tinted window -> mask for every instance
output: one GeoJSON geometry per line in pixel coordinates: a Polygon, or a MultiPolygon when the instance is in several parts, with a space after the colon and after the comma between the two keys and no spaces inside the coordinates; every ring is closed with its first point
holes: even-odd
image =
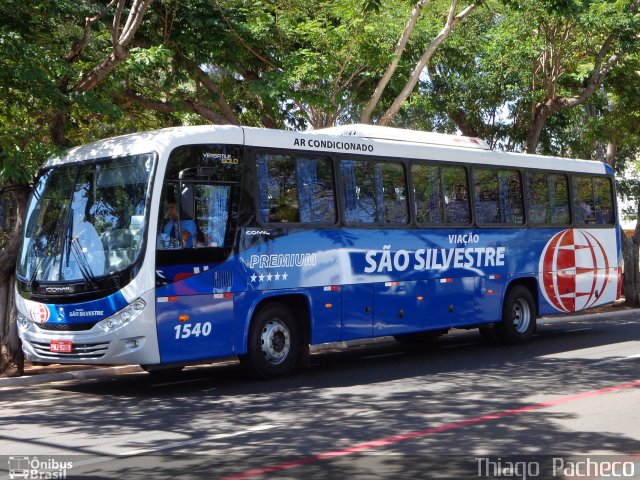
{"type": "Polygon", "coordinates": [[[47,171],[39,178],[33,194],[28,205],[23,245],[18,264],[18,276],[32,280],[55,281],[79,280],[119,272],[130,266],[141,252],[144,233],[149,183],[153,168],[154,154],[146,154],[109,159],[83,164],[62,165],[47,171]]]}
{"type": "Polygon", "coordinates": [[[467,179],[466,173],[464,167],[444,167],[442,171],[444,186],[445,221],[448,223],[459,224],[468,224],[471,220],[467,179]]]}
{"type": "Polygon", "coordinates": [[[265,222],[290,222],[331,224],[336,222],[335,193],[333,178],[333,168],[330,159],[300,156],[263,154],[258,154],[257,159],[257,169],[260,209],[261,219],[265,222]]]}
{"type": "Polygon", "coordinates": [[[411,172],[415,198],[416,216],[418,223],[423,224],[440,224],[444,222],[444,217],[443,198],[441,184],[440,167],[431,165],[412,165],[411,172]]]}
{"type": "Polygon", "coordinates": [[[188,249],[206,247],[230,247],[234,238],[231,232],[234,213],[237,209],[241,171],[238,153],[234,147],[213,145],[194,145],[179,147],[173,150],[169,158],[159,213],[158,234],[156,243],[158,250],[188,249]]]}
{"type": "Polygon", "coordinates": [[[442,167],[430,165],[416,165],[412,165],[412,177],[415,196],[417,220],[421,224],[440,224],[444,223],[457,224],[468,224],[470,220],[469,200],[466,173],[464,167],[442,167]]]}
{"type": "Polygon", "coordinates": [[[503,224],[520,225],[524,223],[524,212],[521,180],[519,172],[514,170],[474,169],[476,212],[477,222],[483,224],[503,224]]]}
{"type": "Polygon", "coordinates": [[[560,174],[538,173],[526,173],[525,175],[527,190],[527,196],[529,207],[529,222],[534,225],[566,225],[570,223],[569,205],[568,184],[566,176],[560,174]]]}
{"type": "Polygon", "coordinates": [[[574,176],[572,181],[572,185],[574,198],[574,219],[577,224],[613,224],[614,220],[612,190],[610,179],[605,177],[574,176]]]}
{"type": "Polygon", "coordinates": [[[345,220],[349,223],[393,223],[406,224],[408,220],[408,215],[404,169],[400,163],[386,162],[375,162],[355,160],[342,160],[340,164],[343,191],[345,202],[345,220]]]}

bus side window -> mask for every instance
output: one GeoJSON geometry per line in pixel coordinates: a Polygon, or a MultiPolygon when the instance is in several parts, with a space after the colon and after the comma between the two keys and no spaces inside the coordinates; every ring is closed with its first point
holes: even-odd
{"type": "Polygon", "coordinates": [[[500,209],[502,213],[501,223],[515,225],[520,225],[524,224],[524,207],[522,191],[522,184],[520,174],[517,170],[498,170],[500,209]]]}
{"type": "Polygon", "coordinates": [[[227,185],[205,185],[194,185],[194,198],[195,214],[193,220],[182,225],[183,233],[188,230],[188,236],[182,240],[185,248],[216,247],[224,246],[228,227],[232,188],[227,185]]]}
{"type": "Polygon", "coordinates": [[[594,178],[595,208],[595,224],[608,225],[613,224],[613,203],[611,183],[609,179],[610,178],[601,177],[597,178],[594,178]]]}
{"type": "Polygon", "coordinates": [[[328,158],[286,155],[259,154],[256,159],[259,204],[261,221],[268,223],[309,223],[332,224],[336,222],[335,193],[332,164],[328,158]]]}
{"type": "Polygon", "coordinates": [[[477,168],[474,172],[476,207],[476,216],[479,224],[493,224],[522,225],[524,221],[524,207],[520,174],[517,170],[500,170],[477,168]]]}
{"type": "MultiPolygon", "coordinates": [[[[444,218],[441,188],[440,167],[435,165],[414,164],[411,169],[417,222],[420,224],[442,224],[444,218]]],[[[445,202],[450,203],[450,199],[445,196],[445,202]]]]}
{"type": "Polygon", "coordinates": [[[442,175],[444,183],[444,196],[446,213],[445,222],[453,224],[469,224],[471,221],[471,215],[469,201],[469,192],[466,172],[464,167],[442,167],[442,175]]]}
{"type": "Polygon", "coordinates": [[[341,160],[340,165],[343,192],[345,203],[345,220],[349,223],[363,224],[376,222],[378,218],[378,214],[379,210],[375,193],[374,178],[374,167],[373,162],[368,162],[356,160],[341,160]]]}
{"type": "Polygon", "coordinates": [[[499,205],[498,179],[496,170],[478,168],[474,170],[476,220],[481,224],[485,224],[500,223],[500,217],[501,217],[499,205]]]}
{"type": "Polygon", "coordinates": [[[177,185],[165,185],[162,193],[158,224],[158,233],[157,248],[161,250],[179,248],[179,241],[180,235],[178,223],[177,196],[177,185]]]}
{"type": "Polygon", "coordinates": [[[357,160],[341,160],[340,169],[345,206],[345,219],[347,223],[360,224],[382,223],[389,224],[406,224],[408,220],[408,212],[406,179],[403,165],[398,162],[380,162],[357,160]]]}
{"type": "Polygon", "coordinates": [[[377,162],[376,167],[377,167],[378,191],[382,186],[382,202],[384,210],[383,217],[383,223],[407,224],[408,220],[407,200],[406,193],[407,191],[403,165],[399,163],[385,162],[377,162]]]}
{"type": "Polygon", "coordinates": [[[549,200],[551,207],[551,223],[554,225],[563,225],[565,226],[570,224],[569,194],[568,181],[566,176],[562,174],[548,174],[549,196],[549,200]]]}
{"type": "Polygon", "coordinates": [[[574,219],[577,224],[596,224],[595,213],[593,177],[581,176],[574,176],[572,180],[572,186],[574,195],[573,202],[574,219]]]}
{"type": "Polygon", "coordinates": [[[529,209],[528,216],[529,222],[533,225],[568,225],[570,222],[568,205],[569,205],[567,182],[566,176],[559,174],[528,172],[525,175],[525,182],[529,209]]]}

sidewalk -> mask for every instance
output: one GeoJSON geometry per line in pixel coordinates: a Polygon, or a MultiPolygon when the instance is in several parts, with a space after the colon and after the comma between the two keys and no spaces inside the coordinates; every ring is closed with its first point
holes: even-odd
{"type": "MultiPolygon", "coordinates": [[[[7,387],[28,386],[51,382],[108,378],[124,374],[145,372],[139,365],[110,366],[78,365],[64,365],[60,364],[44,365],[34,365],[29,362],[25,362],[24,375],[17,377],[0,377],[0,389],[7,387]]],[[[572,314],[541,318],[554,318],[561,322],[569,317],[583,317],[601,315],[605,316],[618,314],[631,310],[635,310],[640,314],[640,309],[624,305],[623,301],[619,301],[611,305],[604,307],[594,308],[572,314]]],[[[372,343],[378,343],[388,337],[365,339],[352,342],[338,344],[320,345],[312,347],[312,352],[320,352],[328,349],[341,348],[372,343]]]]}
{"type": "Polygon", "coordinates": [[[0,377],[0,389],[6,387],[27,386],[45,383],[72,380],[79,380],[108,378],[123,374],[130,373],[143,372],[142,367],[135,365],[113,366],[73,365],[54,364],[45,366],[34,365],[29,362],[25,362],[24,375],[16,377],[0,377]]]}

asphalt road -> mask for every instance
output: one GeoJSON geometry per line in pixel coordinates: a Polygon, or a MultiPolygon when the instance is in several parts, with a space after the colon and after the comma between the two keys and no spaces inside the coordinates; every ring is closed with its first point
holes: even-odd
{"type": "Polygon", "coordinates": [[[623,311],[614,313],[539,320],[537,335],[523,346],[493,346],[483,343],[477,331],[457,331],[440,339],[436,347],[407,347],[392,341],[314,354],[310,366],[297,369],[291,377],[269,382],[247,381],[236,362],[189,368],[177,376],[163,378],[133,372],[107,379],[62,382],[26,387],[3,388],[0,392],[0,478],[8,478],[8,469],[35,459],[50,471],[69,461],[65,478],[308,478],[565,478],[640,478],[640,311],[623,311]],[[602,475],[607,465],[614,470],[602,475]]]}

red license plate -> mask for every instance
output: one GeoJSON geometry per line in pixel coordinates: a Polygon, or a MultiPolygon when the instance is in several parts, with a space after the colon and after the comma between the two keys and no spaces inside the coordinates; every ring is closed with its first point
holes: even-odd
{"type": "Polygon", "coordinates": [[[73,345],[71,341],[57,340],[52,340],[50,343],[50,351],[58,353],[71,353],[73,345]]]}

